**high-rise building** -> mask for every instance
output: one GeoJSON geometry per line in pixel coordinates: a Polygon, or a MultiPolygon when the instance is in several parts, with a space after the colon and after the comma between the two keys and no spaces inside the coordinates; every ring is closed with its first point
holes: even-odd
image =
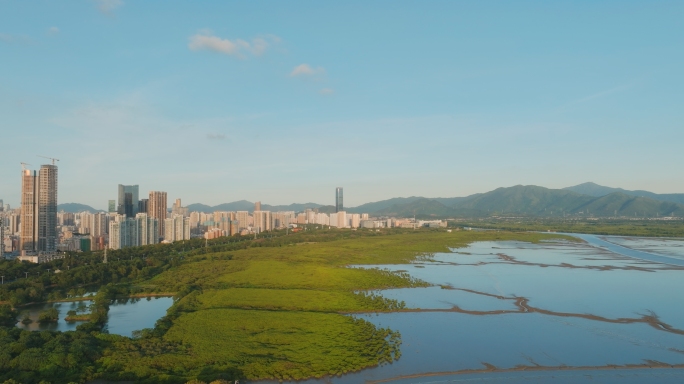
{"type": "Polygon", "coordinates": [[[138,203],[138,213],[147,213],[148,209],[149,200],[147,199],[140,199],[138,203]]]}
{"type": "Polygon", "coordinates": [[[173,215],[172,217],[165,220],[165,229],[164,240],[170,242],[186,240],[190,240],[190,219],[181,215],[173,215]]]}
{"type": "Polygon", "coordinates": [[[245,229],[249,227],[249,213],[246,211],[237,211],[236,214],[236,219],[238,223],[239,230],[245,229]]]}
{"type": "Polygon", "coordinates": [[[57,200],[58,170],[56,165],[42,165],[39,171],[23,170],[22,175],[22,192],[20,250],[25,251],[54,252],[57,248],[57,200]]]}
{"type": "Polygon", "coordinates": [[[79,214],[80,219],[79,223],[78,232],[81,234],[92,234],[92,230],[94,219],[94,214],[87,212],[83,212],[79,214]]]}
{"type": "Polygon", "coordinates": [[[256,202],[255,203],[255,207],[254,211],[261,211],[261,203],[262,202],[258,201],[256,202]]]}
{"type": "Polygon", "coordinates": [[[128,216],[126,217],[133,218],[138,212],[139,190],[139,185],[132,185],[128,186],[119,184],[118,187],[118,206],[117,210],[118,214],[124,214],[128,216]]]}
{"type": "Polygon", "coordinates": [[[164,220],[166,219],[168,206],[167,203],[167,193],[159,191],[151,191],[149,194],[148,210],[147,213],[150,217],[157,219],[159,223],[159,233],[160,235],[165,233],[164,228],[164,220]]]}
{"type": "Polygon", "coordinates": [[[287,212],[276,212],[272,213],[271,218],[272,228],[284,228],[288,226],[296,221],[296,215],[292,210],[287,212]]]}
{"type": "Polygon", "coordinates": [[[22,170],[22,177],[21,213],[20,224],[20,251],[37,251],[37,223],[38,211],[37,207],[38,203],[38,176],[36,171],[26,170],[22,170]]]}
{"type": "Polygon", "coordinates": [[[108,225],[109,217],[106,213],[100,212],[93,215],[92,222],[92,226],[90,234],[95,237],[100,237],[106,235],[108,232],[108,225]]]}
{"type": "Polygon", "coordinates": [[[128,218],[124,215],[117,215],[114,220],[110,221],[109,226],[109,248],[114,249],[121,249],[129,247],[146,245],[158,243],[159,236],[158,225],[158,220],[149,217],[146,213],[140,213],[134,218],[128,218]]]}
{"type": "Polygon", "coordinates": [[[9,230],[8,234],[10,235],[14,235],[20,232],[21,229],[20,224],[21,214],[11,213],[9,217],[9,230]]]}
{"type": "Polygon", "coordinates": [[[138,237],[138,246],[153,244],[157,244],[159,240],[159,229],[158,220],[150,217],[145,213],[138,213],[136,216],[136,225],[138,237]]]}
{"type": "Polygon", "coordinates": [[[116,208],[116,201],[114,200],[108,200],[108,212],[112,213],[117,211],[116,208]]]}
{"type": "Polygon", "coordinates": [[[189,217],[189,212],[187,207],[182,207],[181,203],[181,199],[176,199],[175,202],[172,207],[172,211],[171,214],[174,215],[180,215],[184,217],[189,217]]]}
{"type": "Polygon", "coordinates": [[[255,211],[253,214],[254,223],[254,227],[257,232],[270,231],[271,229],[271,211],[255,211]]]}
{"type": "Polygon", "coordinates": [[[347,218],[349,222],[349,226],[352,228],[358,228],[360,225],[361,215],[359,214],[349,214],[348,213],[347,218]]]}
{"type": "Polygon", "coordinates": [[[344,210],[343,205],[343,188],[341,187],[337,187],[336,190],[336,205],[335,203],[336,212],[339,212],[344,210]]]}

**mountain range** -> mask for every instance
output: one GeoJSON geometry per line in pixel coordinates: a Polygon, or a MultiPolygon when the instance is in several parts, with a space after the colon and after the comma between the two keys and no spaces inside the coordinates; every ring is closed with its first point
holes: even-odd
{"type": "MultiPolygon", "coordinates": [[[[364,204],[356,207],[347,207],[345,211],[353,213],[368,213],[374,216],[419,217],[482,217],[498,215],[523,216],[560,217],[571,215],[602,217],[622,216],[637,217],[684,216],[684,194],[658,194],[646,191],[633,191],[603,186],[590,182],[561,189],[550,189],[542,187],[518,185],[463,197],[439,198],[429,198],[417,196],[393,198],[364,204]]],[[[254,211],[254,203],[244,200],[212,206],[201,204],[190,204],[188,210],[209,213],[216,211],[254,211]]],[[[335,211],[333,206],[313,203],[278,205],[262,204],[262,211],[292,211],[299,212],[308,209],[316,209],[320,212],[330,213],[335,211]]],[[[57,209],[69,212],[98,211],[86,205],[72,203],[59,205],[57,209]]]]}
{"type": "MultiPolygon", "coordinates": [[[[684,194],[658,194],[646,191],[633,191],[602,186],[594,183],[586,183],[562,189],[552,189],[536,186],[515,186],[472,195],[465,197],[437,198],[429,198],[417,196],[393,198],[364,204],[356,207],[347,207],[345,211],[353,213],[368,213],[376,216],[425,217],[481,217],[497,215],[549,216],[579,215],[601,217],[616,216],[645,217],[668,216],[684,216],[684,194]]],[[[222,210],[254,210],[254,204],[245,200],[212,207],[198,204],[189,205],[189,209],[207,212],[222,210]]],[[[308,208],[317,209],[322,212],[334,212],[334,207],[312,203],[275,206],[262,204],[262,210],[279,211],[301,211],[308,208]]]]}
{"type": "Polygon", "coordinates": [[[592,182],[588,182],[576,186],[564,188],[564,189],[591,196],[599,197],[618,192],[631,196],[644,197],[662,201],[666,201],[680,204],[684,204],[684,193],[672,194],[657,194],[652,192],[641,190],[627,190],[620,188],[614,188],[602,186],[592,182]]]}
{"type": "Polygon", "coordinates": [[[57,209],[58,212],[62,211],[72,213],[88,212],[93,213],[104,212],[104,211],[96,209],[88,205],[77,203],[64,203],[62,204],[58,204],[57,209]]]}

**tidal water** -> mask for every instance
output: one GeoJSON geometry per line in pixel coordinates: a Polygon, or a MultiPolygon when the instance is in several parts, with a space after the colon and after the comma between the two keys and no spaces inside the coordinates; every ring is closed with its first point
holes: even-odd
{"type": "MultiPolygon", "coordinates": [[[[134,298],[117,300],[112,303],[108,314],[107,329],[109,333],[130,337],[135,330],[154,327],[156,321],[166,315],[166,311],[173,303],[173,299],[169,297],[150,297],[146,298],[134,298]]],[[[18,327],[34,331],[45,330],[64,331],[75,330],[81,322],[68,322],[64,320],[71,309],[80,312],[88,312],[88,307],[92,302],[86,301],[48,303],[31,305],[19,308],[20,318],[23,318],[24,313],[28,313],[33,322],[29,324],[17,323],[18,327]],[[59,321],[55,323],[39,324],[38,320],[40,312],[50,308],[56,308],[59,312],[59,321]]]]}
{"type": "Polygon", "coordinates": [[[452,383],[459,382],[526,383],[533,382],[574,383],[578,382],[631,383],[653,382],[670,383],[684,382],[684,369],[668,366],[684,364],[684,253],[680,254],[684,241],[578,235],[585,242],[578,243],[563,241],[534,244],[519,242],[478,242],[452,252],[433,255],[429,260],[407,265],[379,265],[362,267],[407,271],[413,276],[436,285],[428,288],[402,289],[379,291],[385,297],[404,301],[414,312],[358,315],[377,325],[399,331],[402,336],[402,357],[394,363],[339,377],[308,381],[308,383],[452,383]]]}

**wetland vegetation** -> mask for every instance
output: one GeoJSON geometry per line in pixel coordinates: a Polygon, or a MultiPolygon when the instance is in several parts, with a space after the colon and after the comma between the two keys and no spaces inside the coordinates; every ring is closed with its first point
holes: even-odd
{"type": "Polygon", "coordinates": [[[684,223],[681,219],[667,220],[589,218],[574,218],[570,219],[529,217],[502,217],[500,218],[490,218],[453,221],[449,223],[451,227],[469,227],[510,231],[539,231],[544,232],[548,231],[585,234],[637,236],[652,237],[684,237],[684,223]]]}
{"type": "MultiPolygon", "coordinates": [[[[0,354],[0,380],[21,377],[23,382],[83,382],[95,379],[180,383],[193,379],[208,381],[222,379],[299,379],[338,375],[392,362],[400,357],[401,336],[393,330],[380,327],[348,313],[401,311],[405,304],[371,293],[380,289],[428,286],[405,272],[376,269],[347,268],[351,265],[402,264],[478,240],[515,240],[536,242],[554,235],[504,232],[447,232],[443,230],[388,230],[379,232],[320,229],[247,241],[224,241],[209,247],[174,244],[166,247],[154,246],[127,250],[129,257],[117,260],[116,252],[104,266],[94,260],[63,272],[63,276],[28,279],[26,283],[39,284],[45,298],[57,289],[61,292],[83,289],[88,282],[78,283],[74,276],[100,276],[87,281],[108,282],[100,286],[90,309],[89,321],[79,325],[74,332],[32,332],[6,327],[0,333],[3,344],[12,346],[0,354]],[[153,329],[144,329],[129,338],[102,332],[111,299],[142,293],[175,292],[175,303],[153,329]],[[122,271],[115,280],[107,271],[122,271]],[[74,350],[81,344],[86,351],[74,350]]],[[[6,305],[1,315],[16,320],[17,313],[6,305]]],[[[4,290],[5,297],[12,297],[12,288],[4,290]]],[[[15,291],[26,285],[16,284],[15,291]]]]}

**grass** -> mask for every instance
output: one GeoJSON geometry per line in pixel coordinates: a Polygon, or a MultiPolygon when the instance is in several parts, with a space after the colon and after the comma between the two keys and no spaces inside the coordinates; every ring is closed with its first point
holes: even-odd
{"type": "Polygon", "coordinates": [[[389,331],[376,328],[366,321],[332,314],[290,311],[281,312],[225,309],[213,309],[189,313],[180,317],[165,337],[169,341],[193,344],[190,353],[192,361],[198,366],[213,364],[239,366],[245,375],[252,378],[298,379],[351,372],[366,367],[393,361],[397,345],[391,345],[386,342],[389,331]]]}
{"type": "Polygon", "coordinates": [[[374,311],[385,311],[395,309],[401,304],[394,301],[384,299],[380,296],[342,291],[329,291],[298,289],[232,288],[232,289],[206,291],[197,297],[198,304],[197,309],[235,308],[246,309],[255,309],[285,311],[299,311],[330,312],[334,313],[345,312],[374,311]]]}
{"type": "Polygon", "coordinates": [[[408,287],[421,284],[414,281],[407,275],[401,275],[377,269],[355,269],[315,263],[272,261],[256,261],[249,263],[248,267],[241,271],[221,276],[217,281],[232,287],[256,287],[294,289],[352,290],[361,289],[370,289],[408,287]]]}

